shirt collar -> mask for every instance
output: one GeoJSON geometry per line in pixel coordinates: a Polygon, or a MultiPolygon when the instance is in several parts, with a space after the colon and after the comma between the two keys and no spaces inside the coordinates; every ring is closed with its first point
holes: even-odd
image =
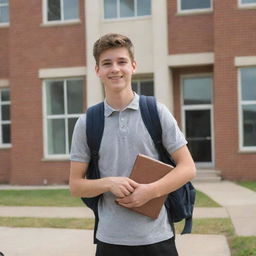
{"type": "MultiPolygon", "coordinates": [[[[125,107],[122,111],[127,110],[125,109],[129,109],[138,110],[139,108],[139,95],[134,92],[134,96],[133,100],[129,103],[129,105],[125,107]]],[[[109,106],[105,98],[104,103],[104,113],[105,117],[109,117],[113,112],[116,112],[120,111],[120,110],[112,108],[113,107],[109,106]]]]}

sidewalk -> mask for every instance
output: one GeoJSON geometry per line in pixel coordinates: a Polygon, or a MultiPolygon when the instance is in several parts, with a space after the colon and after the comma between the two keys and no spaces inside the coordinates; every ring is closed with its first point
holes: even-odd
{"type": "MultiPolygon", "coordinates": [[[[46,228],[14,228],[0,227],[0,250],[7,256],[35,256],[48,255],[77,256],[79,255],[94,256],[95,247],[92,243],[93,231],[85,230],[52,229],[46,228]]],[[[223,181],[214,183],[194,183],[195,187],[211,197],[214,200],[223,206],[223,208],[196,208],[194,214],[194,218],[226,218],[230,216],[235,227],[237,235],[256,235],[256,218],[250,217],[248,222],[248,216],[256,216],[256,193],[230,182],[223,181]]],[[[225,236],[219,235],[192,235],[177,236],[177,247],[181,256],[189,256],[193,255],[202,256],[230,256],[230,252],[228,246],[225,236]]],[[[85,207],[0,207],[0,216],[54,217],[67,218],[73,217],[77,218],[92,217],[92,212],[85,207]]],[[[2,187],[0,184],[0,192],[2,187]]],[[[8,189],[12,189],[9,185],[8,189]]]]}

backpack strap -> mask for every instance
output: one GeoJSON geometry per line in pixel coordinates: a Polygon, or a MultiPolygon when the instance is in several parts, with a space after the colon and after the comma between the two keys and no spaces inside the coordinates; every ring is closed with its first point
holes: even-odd
{"type": "MultiPolygon", "coordinates": [[[[167,198],[165,205],[167,209],[168,217],[174,232],[175,232],[174,226],[173,222],[177,222],[182,220],[184,217],[185,221],[184,229],[181,234],[191,233],[192,225],[192,215],[193,209],[189,206],[191,205],[190,198],[194,203],[195,197],[195,191],[191,183],[189,182],[179,189],[170,193],[167,198]],[[182,209],[182,213],[178,211],[178,216],[174,216],[174,209],[177,208],[177,199],[182,209]],[[184,193],[186,194],[185,198],[189,201],[188,204],[189,210],[185,209],[183,203],[184,197],[184,193]]],[[[175,167],[176,165],[175,161],[171,157],[167,150],[165,148],[162,142],[162,129],[160,120],[157,108],[156,98],[151,96],[146,96],[140,95],[140,109],[142,118],[145,125],[151,137],[158,152],[160,161],[171,165],[175,167]]]]}
{"type": "Polygon", "coordinates": [[[160,120],[158,112],[157,105],[155,97],[151,96],[147,96],[141,95],[140,98],[140,103],[139,101],[141,114],[144,123],[151,137],[158,152],[160,160],[173,166],[177,166],[176,165],[174,161],[163,145],[162,140],[162,129],[160,120]]]}
{"type": "MultiPolygon", "coordinates": [[[[99,103],[87,109],[86,116],[86,129],[87,143],[90,150],[91,155],[91,159],[86,173],[86,179],[100,179],[100,173],[98,165],[99,155],[99,151],[102,138],[103,135],[105,118],[104,113],[104,102],[99,103]]],[[[95,197],[89,198],[81,198],[84,203],[91,209],[93,210],[95,216],[94,237],[94,243],[98,243],[98,240],[96,238],[96,233],[98,225],[99,220],[98,211],[98,202],[101,196],[101,195],[95,197]]]]}

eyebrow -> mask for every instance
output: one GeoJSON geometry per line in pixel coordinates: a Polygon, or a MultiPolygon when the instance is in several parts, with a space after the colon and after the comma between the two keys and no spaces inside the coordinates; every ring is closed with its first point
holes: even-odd
{"type": "MultiPolygon", "coordinates": [[[[113,61],[110,59],[105,59],[101,60],[101,63],[109,62],[113,61]]],[[[128,58],[124,57],[120,57],[116,59],[119,61],[122,60],[128,60],[128,58]]]]}

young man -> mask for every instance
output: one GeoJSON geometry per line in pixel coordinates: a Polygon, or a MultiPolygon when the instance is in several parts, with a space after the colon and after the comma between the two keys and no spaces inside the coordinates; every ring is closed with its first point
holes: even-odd
{"type": "Polygon", "coordinates": [[[117,34],[107,34],[96,41],[94,45],[94,55],[96,62],[95,70],[105,89],[105,125],[99,153],[99,159],[100,179],[90,180],[84,178],[90,159],[90,155],[86,135],[86,115],[81,116],[77,122],[74,130],[71,153],[70,188],[72,195],[78,197],[92,197],[103,194],[98,204],[99,220],[96,237],[98,241],[96,256],[145,256],[178,256],[176,249],[172,229],[167,217],[166,208],[162,207],[159,217],[155,220],[129,210],[129,208],[141,206],[153,198],[170,193],[183,185],[195,176],[195,165],[186,146],[186,141],[179,129],[176,122],[171,114],[163,104],[158,103],[158,109],[163,132],[163,144],[177,164],[174,170],[158,181],[148,184],[139,184],[128,178],[137,155],[141,153],[157,159],[158,155],[151,138],[142,120],[139,108],[139,96],[132,91],[131,82],[132,76],[136,69],[136,63],[134,59],[132,42],[125,36],[117,34]]]}

